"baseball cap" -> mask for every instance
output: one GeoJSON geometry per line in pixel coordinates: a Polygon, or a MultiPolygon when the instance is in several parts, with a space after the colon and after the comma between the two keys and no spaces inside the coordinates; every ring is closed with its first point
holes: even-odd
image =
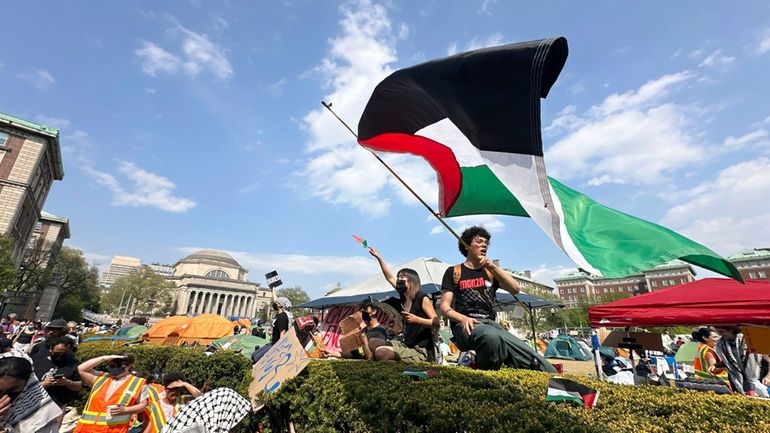
{"type": "Polygon", "coordinates": [[[51,321],[44,327],[49,328],[63,328],[67,327],[67,322],[63,319],[55,319],[51,321]]]}

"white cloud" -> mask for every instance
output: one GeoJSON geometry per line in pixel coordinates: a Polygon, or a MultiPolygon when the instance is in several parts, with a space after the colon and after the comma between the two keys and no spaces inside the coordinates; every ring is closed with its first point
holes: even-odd
{"type": "Polygon", "coordinates": [[[19,73],[17,77],[22,80],[32,84],[34,86],[39,90],[46,90],[55,83],[55,79],[51,73],[45,70],[40,69],[32,71],[19,73]]]}
{"type": "Polygon", "coordinates": [[[570,91],[573,95],[577,95],[585,91],[586,87],[585,86],[582,82],[579,82],[570,87],[570,91]]]}
{"type": "Polygon", "coordinates": [[[224,18],[220,16],[216,16],[214,20],[214,27],[213,25],[214,30],[219,31],[225,30],[229,28],[230,26],[228,21],[224,18]]]}
{"type": "Polygon", "coordinates": [[[483,0],[482,3],[479,13],[484,13],[490,15],[492,15],[490,9],[497,4],[497,0],[483,0]]]}
{"type": "Polygon", "coordinates": [[[770,203],[767,199],[770,195],[770,158],[759,158],[754,160],[746,161],[730,166],[720,171],[714,180],[700,185],[692,189],[679,192],[676,197],[683,201],[669,210],[661,222],[724,255],[734,254],[746,248],[770,246],[770,232],[764,228],[770,226],[770,203]]]}
{"type": "Polygon", "coordinates": [[[67,246],[74,249],[81,251],[88,265],[95,266],[98,268],[100,273],[106,272],[110,265],[111,261],[113,257],[112,255],[96,253],[91,252],[84,248],[79,247],[74,245],[68,244],[67,246]]]}
{"type": "Polygon", "coordinates": [[[719,66],[726,67],[733,63],[736,57],[729,56],[722,54],[722,49],[718,49],[703,60],[698,66],[701,67],[712,67],[719,66]]]}
{"type": "Polygon", "coordinates": [[[554,278],[562,276],[576,270],[574,267],[562,266],[559,265],[555,266],[549,266],[546,264],[541,264],[536,268],[530,270],[531,275],[534,280],[553,286],[554,284],[554,278]]]}
{"type": "Polygon", "coordinates": [[[145,92],[146,94],[150,94],[152,95],[157,94],[157,90],[153,88],[145,88],[145,92]]]}
{"type": "Polygon", "coordinates": [[[770,143],[768,139],[768,132],[764,129],[759,129],[738,137],[728,136],[724,141],[724,145],[732,150],[735,150],[750,146],[755,148],[758,147],[767,147],[770,143]]]}
{"type": "Polygon", "coordinates": [[[158,72],[175,73],[178,71],[182,63],[180,58],[149,41],[143,41],[141,48],[135,50],[135,54],[140,58],[143,72],[150,76],[155,77],[158,72]]]}
{"type": "MultiPolygon", "coordinates": [[[[499,233],[503,231],[505,227],[505,225],[499,217],[492,215],[469,215],[458,217],[446,218],[443,220],[452,227],[456,232],[460,233],[466,229],[475,226],[481,226],[488,230],[491,233],[499,233]]],[[[444,226],[437,222],[437,225],[431,229],[430,234],[433,235],[443,233],[447,231],[444,226]]],[[[428,217],[430,221],[434,221],[434,217],[428,217]]]]}
{"type": "Polygon", "coordinates": [[[453,42],[447,49],[447,55],[453,55],[462,52],[474,50],[503,44],[504,39],[502,34],[498,32],[491,35],[484,39],[479,39],[479,37],[474,37],[471,41],[466,44],[464,49],[459,50],[457,42],[453,42]]]}
{"type": "Polygon", "coordinates": [[[281,78],[267,87],[267,91],[271,96],[278,97],[282,97],[284,93],[284,87],[286,83],[286,78],[281,78]]]}
{"type": "Polygon", "coordinates": [[[36,115],[36,120],[42,124],[55,128],[60,129],[69,127],[72,124],[69,120],[46,115],[42,114],[36,115]]]}
{"type": "Polygon", "coordinates": [[[685,107],[665,100],[676,87],[694,78],[695,74],[686,71],[667,75],[646,83],[636,90],[608,96],[600,103],[591,107],[579,116],[575,107],[569,106],[562,110],[545,130],[547,134],[566,134],[547,150],[545,158],[551,175],[560,179],[580,177],[588,178],[591,185],[600,185],[606,183],[653,183],[665,180],[671,172],[705,159],[704,146],[697,142],[697,133],[692,131],[691,118],[698,114],[696,108],[685,107]]]}
{"type": "MultiPolygon", "coordinates": [[[[325,99],[334,103],[333,107],[339,116],[352,124],[359,116],[376,84],[393,71],[388,65],[396,61],[395,45],[397,38],[386,9],[367,0],[362,0],[339,7],[343,17],[340,22],[341,34],[329,40],[329,51],[316,71],[322,78],[329,89],[325,99]]],[[[350,133],[323,107],[304,115],[302,126],[309,134],[306,150],[311,156],[299,174],[306,181],[302,191],[331,203],[349,206],[371,216],[382,216],[388,213],[391,201],[383,195],[385,187],[391,183],[390,176],[374,157],[356,143],[350,133]]],[[[395,159],[395,163],[406,161],[405,157],[389,155],[388,161],[395,159]]],[[[396,164],[395,171],[413,177],[396,164]]]]}
{"type": "Polygon", "coordinates": [[[160,72],[171,74],[182,72],[194,78],[202,72],[207,71],[222,81],[230,79],[234,73],[232,66],[226,56],[226,50],[211,40],[206,34],[198,33],[184,27],[175,18],[169,17],[174,26],[169,34],[175,35],[181,49],[180,53],[173,53],[149,41],[142,41],[141,47],[135,51],[141,62],[143,72],[154,77],[160,72]]]}
{"type": "MultiPolygon", "coordinates": [[[[297,254],[282,254],[260,253],[224,250],[238,261],[241,265],[250,270],[250,280],[258,282],[261,278],[261,274],[276,269],[281,276],[292,273],[306,275],[315,275],[334,274],[357,278],[366,277],[378,272],[379,268],[376,261],[371,259],[370,255],[348,256],[313,256],[297,254]]],[[[185,255],[188,255],[206,248],[196,247],[181,247],[176,250],[185,255]]],[[[291,284],[284,276],[283,278],[284,283],[291,284]]]]}
{"type": "Polygon", "coordinates": [[[760,40],[756,47],[754,51],[756,55],[762,55],[769,51],[770,51],[770,28],[764,30],[761,35],[760,40]]]}
{"type": "Polygon", "coordinates": [[[99,184],[108,188],[113,193],[113,206],[153,207],[170,212],[186,212],[197,204],[193,201],[185,198],[177,197],[172,194],[176,185],[168,179],[140,168],[131,162],[121,161],[118,168],[119,172],[132,184],[132,188],[124,186],[111,174],[97,170],[86,164],[82,166],[83,170],[99,184]]]}

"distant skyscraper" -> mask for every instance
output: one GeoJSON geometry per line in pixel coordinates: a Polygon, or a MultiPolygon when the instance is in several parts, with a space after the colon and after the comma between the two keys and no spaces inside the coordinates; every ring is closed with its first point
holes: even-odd
{"type": "Polygon", "coordinates": [[[173,276],[174,272],[174,268],[172,265],[153,263],[148,265],[147,265],[150,269],[158,275],[164,277],[169,277],[173,276]]]}
{"type": "Polygon", "coordinates": [[[133,270],[140,267],[140,259],[138,258],[123,256],[114,256],[108,270],[101,275],[100,284],[102,287],[102,293],[107,292],[109,288],[119,278],[128,275],[133,270]]]}

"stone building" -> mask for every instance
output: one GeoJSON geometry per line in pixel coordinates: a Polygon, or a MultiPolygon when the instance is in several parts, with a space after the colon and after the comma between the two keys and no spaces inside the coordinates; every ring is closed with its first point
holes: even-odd
{"type": "Polygon", "coordinates": [[[207,313],[230,316],[256,317],[267,310],[272,303],[274,295],[272,291],[248,280],[248,270],[244,269],[236,260],[225,252],[214,250],[201,250],[178,261],[174,266],[173,276],[165,277],[176,285],[173,295],[172,315],[195,315],[207,313]]]}
{"type": "Polygon", "coordinates": [[[696,274],[692,266],[679,260],[670,262],[644,271],[640,274],[617,278],[606,278],[590,275],[577,270],[554,279],[557,287],[557,294],[567,307],[573,307],[587,300],[595,301],[604,298],[617,298],[633,296],[663,288],[693,281],[696,274]]]}
{"type": "Polygon", "coordinates": [[[138,258],[126,256],[114,256],[111,261],[110,266],[107,271],[102,274],[100,280],[101,294],[109,293],[109,289],[116,280],[127,275],[132,271],[139,268],[141,265],[140,259],[138,258]]]}
{"type": "Polygon", "coordinates": [[[736,267],[741,275],[745,279],[770,280],[770,248],[759,248],[757,249],[750,249],[729,257],[728,258],[736,267]]]}
{"type": "MultiPolygon", "coordinates": [[[[64,241],[70,237],[69,219],[42,211],[40,220],[35,225],[29,240],[20,272],[40,272],[45,269],[53,267],[64,241]]],[[[60,292],[60,276],[53,272],[50,282],[43,287],[35,288],[31,291],[27,291],[11,296],[7,301],[3,314],[16,313],[19,317],[27,319],[35,319],[45,321],[50,320],[59,298],[60,292]]]]}
{"type": "Polygon", "coordinates": [[[62,180],[64,175],[59,140],[59,130],[0,113],[0,232],[10,236],[13,241],[13,251],[12,256],[18,266],[22,260],[30,238],[37,222],[41,220],[41,212],[54,180],[62,180]]]}

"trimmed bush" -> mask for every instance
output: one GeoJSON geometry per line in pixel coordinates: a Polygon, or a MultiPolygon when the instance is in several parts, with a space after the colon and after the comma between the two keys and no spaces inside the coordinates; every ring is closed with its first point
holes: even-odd
{"type": "Polygon", "coordinates": [[[632,387],[608,384],[581,377],[567,377],[601,390],[598,406],[592,410],[564,403],[545,402],[549,374],[523,370],[503,370],[495,372],[485,372],[456,367],[416,366],[399,363],[347,362],[315,361],[300,376],[287,382],[259,414],[264,425],[270,425],[273,432],[287,431],[288,419],[293,421],[298,432],[341,432],[571,432],[575,433],[638,432],[770,432],[770,402],[738,396],[719,396],[715,394],[661,387],[632,387]],[[440,370],[440,376],[423,380],[415,380],[401,375],[403,370],[420,368],[440,370]]]}
{"type": "MultiPolygon", "coordinates": [[[[131,353],[135,358],[133,369],[137,371],[148,371],[152,373],[175,371],[181,372],[189,382],[203,390],[224,387],[233,388],[248,399],[248,385],[251,379],[251,362],[241,355],[228,351],[220,350],[211,355],[205,355],[202,348],[174,347],[147,345],[124,347],[111,347],[111,342],[88,342],[80,345],[76,354],[80,362],[100,356],[111,354],[131,353]]],[[[77,408],[82,409],[85,398],[77,408]]]]}

